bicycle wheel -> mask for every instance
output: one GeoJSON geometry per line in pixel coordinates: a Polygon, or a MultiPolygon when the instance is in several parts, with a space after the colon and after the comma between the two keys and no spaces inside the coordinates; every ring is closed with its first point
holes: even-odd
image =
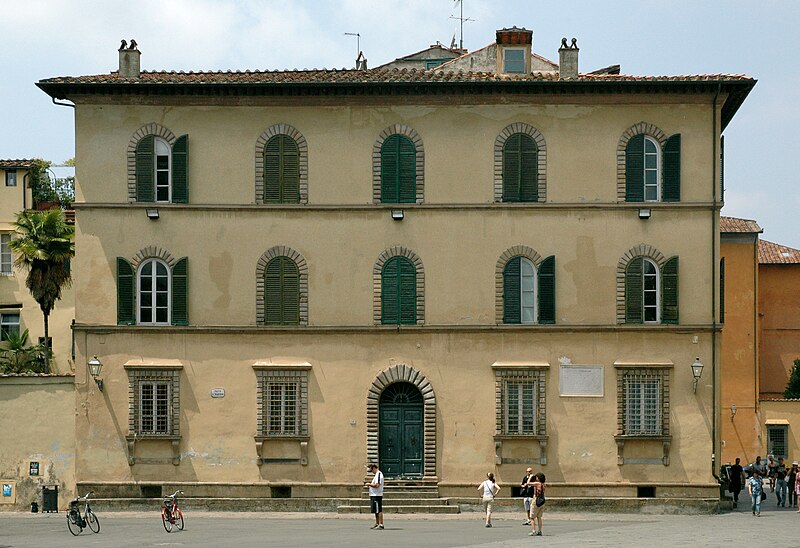
{"type": "Polygon", "coordinates": [[[181,510],[179,508],[177,511],[177,515],[174,516],[174,521],[178,529],[182,531],[184,528],[184,518],[181,510]]]}
{"type": "Polygon", "coordinates": [[[168,533],[171,532],[172,527],[172,523],[171,518],[166,512],[167,511],[162,511],[162,522],[165,529],[168,533]]]}
{"type": "Polygon", "coordinates": [[[89,529],[95,533],[99,533],[100,527],[99,521],[97,517],[92,510],[87,511],[86,519],[89,529]]]}
{"type": "Polygon", "coordinates": [[[67,519],[68,527],[71,533],[75,536],[79,535],[81,533],[82,529],[78,523],[75,514],[72,512],[67,512],[67,519]]]}

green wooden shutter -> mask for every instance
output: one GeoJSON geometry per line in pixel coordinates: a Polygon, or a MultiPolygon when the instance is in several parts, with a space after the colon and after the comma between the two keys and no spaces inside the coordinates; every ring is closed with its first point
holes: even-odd
{"type": "Polygon", "coordinates": [[[538,302],[539,323],[544,324],[552,324],[556,323],[555,305],[555,256],[550,256],[543,260],[539,267],[538,274],[538,302]]]}
{"type": "Polygon", "coordinates": [[[381,277],[381,322],[384,324],[395,324],[399,323],[399,317],[400,303],[398,287],[399,285],[399,258],[395,257],[387,261],[383,267],[381,277]]]}
{"type": "Polygon", "coordinates": [[[502,174],[503,188],[503,202],[520,202],[520,170],[521,156],[520,151],[522,134],[517,133],[510,136],[503,145],[503,170],[502,174]]]}
{"type": "Polygon", "coordinates": [[[662,198],[664,202],[680,202],[680,182],[681,160],[680,161],[681,138],[681,134],[675,134],[668,138],[664,147],[663,158],[663,175],[662,198]]]}
{"type": "Polygon", "coordinates": [[[417,298],[416,289],[416,270],[413,264],[410,260],[403,258],[399,258],[399,282],[398,289],[400,308],[399,324],[416,324],[417,317],[416,312],[416,302],[417,298]]]}
{"type": "Polygon", "coordinates": [[[725,137],[723,134],[720,138],[720,164],[719,168],[720,172],[720,199],[724,202],[725,187],[724,180],[724,166],[725,162],[724,157],[724,149],[725,137]]]}
{"type": "Polygon", "coordinates": [[[534,202],[538,201],[538,149],[533,139],[529,135],[521,134],[520,161],[520,201],[525,202],[534,202]]]}
{"type": "Polygon", "coordinates": [[[631,260],[626,270],[625,281],[625,323],[643,323],[643,257],[637,257],[631,260]]]}
{"type": "Polygon", "coordinates": [[[134,295],[135,288],[133,267],[127,260],[121,257],[117,257],[117,321],[118,325],[135,325],[135,320],[134,295]]]}
{"type": "Polygon", "coordinates": [[[286,256],[279,256],[270,260],[265,271],[265,324],[270,325],[299,325],[299,270],[295,262],[286,256]]]}
{"type": "Polygon", "coordinates": [[[407,137],[401,137],[399,145],[398,158],[398,191],[400,203],[416,203],[416,148],[413,142],[407,137]]]}
{"type": "Polygon", "coordinates": [[[188,316],[188,258],[183,256],[175,265],[172,269],[172,305],[171,316],[173,325],[189,325],[188,316]]]}
{"type": "Polygon", "coordinates": [[[135,156],[136,184],[136,202],[154,202],[155,140],[154,135],[147,135],[140,140],[137,144],[135,156]]]}
{"type": "Polygon", "coordinates": [[[175,142],[172,147],[172,203],[188,203],[188,135],[181,135],[175,142]]]}
{"type": "Polygon", "coordinates": [[[720,290],[719,298],[720,322],[724,324],[725,302],[725,258],[720,259],[720,273],[719,292],[720,290]]]}
{"type": "Polygon", "coordinates": [[[644,202],[644,142],[645,138],[643,134],[639,134],[632,137],[628,143],[626,149],[626,202],[644,202]]]}
{"type": "Polygon", "coordinates": [[[679,260],[677,256],[669,259],[665,264],[662,270],[662,323],[669,324],[677,324],[679,321],[678,306],[678,298],[679,294],[678,287],[679,282],[678,275],[679,260]]]}
{"type": "Polygon", "coordinates": [[[507,324],[521,324],[521,304],[520,300],[521,286],[521,278],[520,271],[521,257],[514,257],[508,261],[504,269],[503,277],[504,289],[504,311],[503,322],[507,324]]]}
{"type": "Polygon", "coordinates": [[[264,203],[299,203],[299,149],[296,142],[287,135],[280,134],[271,138],[266,145],[264,153],[264,203]]]}

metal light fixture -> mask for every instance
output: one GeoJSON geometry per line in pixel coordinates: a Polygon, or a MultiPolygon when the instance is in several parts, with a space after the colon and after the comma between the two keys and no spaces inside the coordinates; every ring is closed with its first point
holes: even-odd
{"type": "Polygon", "coordinates": [[[94,379],[100,391],[103,392],[104,386],[103,379],[99,377],[103,365],[95,355],[93,358],[89,360],[87,364],[91,375],[94,379]]]}
{"type": "Polygon", "coordinates": [[[732,404],[730,408],[731,412],[731,420],[733,420],[736,414],[737,410],[737,409],[735,404],[732,404]]]}
{"type": "Polygon", "coordinates": [[[393,220],[398,221],[402,221],[404,218],[404,211],[401,209],[392,209],[391,212],[391,216],[393,220]]]}
{"type": "Polygon", "coordinates": [[[158,208],[147,208],[146,211],[147,217],[152,220],[158,220],[159,218],[159,212],[158,208]]]}
{"type": "Polygon", "coordinates": [[[651,216],[651,209],[649,208],[642,208],[638,210],[638,215],[640,219],[649,219],[651,216]]]}
{"type": "Polygon", "coordinates": [[[700,358],[696,357],[694,362],[691,365],[692,372],[693,378],[693,390],[695,394],[696,392],[698,382],[701,377],[704,366],[704,364],[700,362],[700,358]]]}

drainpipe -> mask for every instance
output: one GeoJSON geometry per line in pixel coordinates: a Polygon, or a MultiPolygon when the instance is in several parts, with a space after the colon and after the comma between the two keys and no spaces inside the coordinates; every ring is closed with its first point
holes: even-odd
{"type": "MultiPolygon", "coordinates": [[[[717,326],[716,315],[716,300],[718,289],[718,277],[712,274],[712,290],[711,301],[712,323],[712,377],[713,381],[712,400],[712,447],[711,469],[713,477],[720,483],[722,483],[716,471],[717,431],[717,389],[718,389],[716,364],[717,360],[717,341],[716,330],[717,326]]],[[[719,83],[712,104],[712,193],[713,203],[711,219],[712,255],[711,261],[712,273],[717,272],[717,266],[716,240],[718,236],[718,230],[716,225],[717,199],[717,167],[719,163],[717,144],[717,102],[722,87],[719,83]]]]}
{"type": "Polygon", "coordinates": [[[28,209],[27,208],[27,181],[30,176],[30,171],[28,170],[23,177],[22,187],[23,195],[23,211],[28,209]]]}

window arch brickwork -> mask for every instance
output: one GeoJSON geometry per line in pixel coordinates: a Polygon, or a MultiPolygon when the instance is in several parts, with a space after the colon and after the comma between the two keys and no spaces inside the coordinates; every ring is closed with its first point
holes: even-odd
{"type": "Polygon", "coordinates": [[[274,246],[266,251],[259,259],[257,263],[256,274],[256,321],[257,325],[263,325],[265,321],[265,297],[264,299],[265,283],[264,278],[265,270],[269,261],[278,256],[285,256],[294,261],[297,266],[299,273],[299,325],[304,326],[308,325],[308,266],[304,257],[298,252],[287,246],[274,246]]]}
{"type": "Polygon", "coordinates": [[[395,364],[381,372],[372,383],[367,394],[367,462],[378,463],[379,453],[379,402],[381,394],[388,386],[397,382],[409,382],[419,389],[423,397],[424,414],[423,421],[424,435],[423,478],[436,478],[436,399],[432,385],[425,376],[411,366],[402,364],[395,364]]]}
{"type": "Polygon", "coordinates": [[[494,148],[494,202],[503,202],[503,147],[510,136],[517,133],[523,133],[529,135],[534,141],[538,149],[538,202],[546,202],[546,166],[547,152],[545,139],[539,130],[523,122],[518,122],[506,126],[498,135],[495,141],[494,148]]]}
{"type": "Polygon", "coordinates": [[[138,269],[142,262],[148,259],[156,258],[162,260],[172,269],[178,261],[170,252],[165,249],[155,245],[151,245],[143,248],[132,257],[130,262],[135,271],[138,269]]]}
{"type": "Polygon", "coordinates": [[[640,242],[640,244],[628,250],[619,260],[616,275],[616,318],[618,324],[624,324],[626,316],[625,286],[626,270],[631,260],[637,257],[645,257],[650,259],[655,262],[660,273],[667,259],[662,253],[652,246],[640,242]]]}
{"type": "Polygon", "coordinates": [[[496,324],[504,324],[504,269],[509,260],[517,256],[524,257],[530,260],[538,271],[539,266],[543,259],[540,254],[530,247],[522,245],[518,245],[510,248],[502,253],[496,265],[495,282],[495,294],[496,324]]]}
{"type": "Polygon", "coordinates": [[[617,198],[619,202],[626,202],[626,148],[631,138],[637,135],[642,134],[651,137],[657,141],[661,150],[663,151],[668,136],[659,128],[653,124],[642,121],[628,128],[622,135],[618,144],[617,151],[617,198]]]}
{"type": "Polygon", "coordinates": [[[137,202],[136,185],[136,151],[139,141],[146,136],[153,135],[164,139],[172,148],[177,138],[171,130],[157,123],[153,122],[140,127],[132,136],[127,147],[127,179],[128,201],[132,203],[137,202]]]}
{"type": "Polygon", "coordinates": [[[424,324],[424,271],[421,259],[413,251],[401,246],[394,246],[381,253],[374,265],[373,270],[373,320],[376,325],[381,325],[382,302],[381,298],[382,294],[382,273],[383,267],[388,260],[394,257],[401,256],[408,258],[414,265],[416,272],[416,312],[417,324],[421,325],[424,324]]]}
{"type": "Polygon", "coordinates": [[[304,136],[293,126],[286,124],[276,124],[265,130],[256,141],[255,154],[255,204],[264,204],[264,153],[267,142],[273,137],[281,134],[289,136],[297,143],[299,156],[299,184],[300,204],[308,204],[308,145],[304,136]]]}
{"type": "Polygon", "coordinates": [[[414,129],[408,126],[400,124],[395,124],[383,130],[379,135],[373,146],[372,159],[373,189],[373,203],[378,204],[382,203],[381,198],[381,152],[384,141],[392,135],[398,134],[408,137],[413,142],[416,152],[416,203],[422,203],[424,200],[424,151],[422,139],[414,129]]]}

